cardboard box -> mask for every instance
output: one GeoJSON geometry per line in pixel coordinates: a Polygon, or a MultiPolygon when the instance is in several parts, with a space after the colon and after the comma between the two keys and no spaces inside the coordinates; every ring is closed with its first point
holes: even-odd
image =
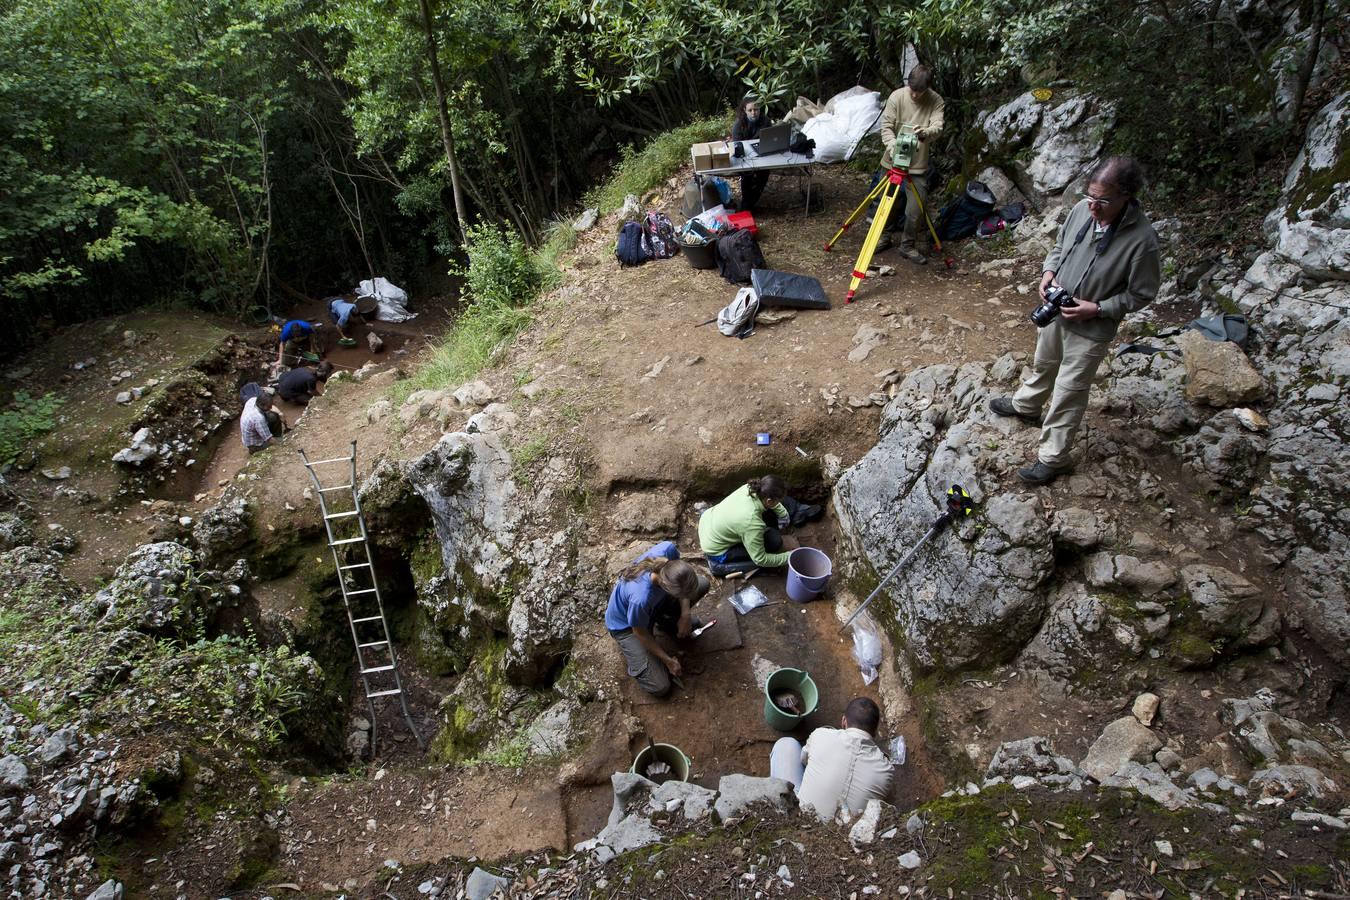
{"type": "Polygon", "coordinates": [[[725,140],[692,144],[691,148],[694,170],[698,172],[714,169],[725,168],[730,165],[731,155],[730,145],[725,140]]]}

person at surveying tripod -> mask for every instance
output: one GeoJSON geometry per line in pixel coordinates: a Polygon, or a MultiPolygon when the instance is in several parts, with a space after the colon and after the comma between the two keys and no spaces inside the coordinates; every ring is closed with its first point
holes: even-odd
{"type": "Polygon", "coordinates": [[[930,161],[931,146],[943,130],[945,101],[931,87],[932,76],[930,68],[921,64],[913,67],[906,78],[906,85],[892,92],[885,105],[881,119],[882,137],[884,149],[878,172],[874,176],[873,185],[885,177],[893,165],[892,152],[897,136],[908,127],[916,136],[918,143],[907,168],[906,190],[904,194],[903,221],[887,222],[887,235],[877,247],[876,252],[886,251],[894,245],[892,233],[901,231],[901,254],[915,263],[924,264],[927,258],[915,249],[916,238],[926,212],[928,198],[927,177],[930,161]],[[918,202],[907,202],[911,197],[918,202]]]}
{"type": "Polygon", "coordinates": [[[1145,183],[1142,168],[1131,157],[1115,156],[1105,159],[1089,175],[1087,189],[1061,226],[1055,245],[1045,259],[1039,293],[1042,303],[1030,315],[1039,330],[1032,370],[1012,397],[993,397],[988,404],[994,414],[1042,424],[1037,462],[1016,472],[1022,481],[1035,485],[1046,485],[1073,466],[1070,454],[1088,404],[1093,379],[1124,316],[1149,304],[1158,293],[1161,277],[1159,239],[1136,198],[1145,183]]]}

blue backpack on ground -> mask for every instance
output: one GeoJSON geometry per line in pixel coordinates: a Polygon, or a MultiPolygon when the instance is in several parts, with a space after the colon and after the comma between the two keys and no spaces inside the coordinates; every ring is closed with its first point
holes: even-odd
{"type": "Polygon", "coordinates": [[[624,223],[620,231],[616,248],[616,257],[622,266],[635,266],[646,262],[651,256],[650,246],[647,235],[642,225],[636,221],[629,221],[624,223]]]}

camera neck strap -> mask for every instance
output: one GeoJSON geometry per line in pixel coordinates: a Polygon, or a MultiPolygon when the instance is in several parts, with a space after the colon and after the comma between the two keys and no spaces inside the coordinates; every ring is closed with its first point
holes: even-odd
{"type": "MultiPolygon", "coordinates": [[[[1087,267],[1070,293],[1071,297],[1077,299],[1079,290],[1090,274],[1096,262],[1105,252],[1109,246],[1116,232],[1119,221],[1124,215],[1123,210],[1116,221],[1107,226],[1102,237],[1095,247],[1091,258],[1087,267]]],[[[1088,221],[1081,227],[1066,257],[1071,255],[1077,247],[1092,230],[1095,226],[1095,221],[1090,216],[1088,221]]]]}

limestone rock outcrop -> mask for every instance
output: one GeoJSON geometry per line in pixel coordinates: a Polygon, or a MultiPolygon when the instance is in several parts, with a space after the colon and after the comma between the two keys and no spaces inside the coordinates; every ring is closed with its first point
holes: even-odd
{"type": "Polygon", "coordinates": [[[982,485],[986,469],[1012,461],[984,446],[1003,432],[983,406],[988,397],[985,367],[973,364],[960,367],[939,364],[914,371],[901,384],[898,394],[883,411],[880,440],[836,485],[834,497],[842,534],[864,580],[879,580],[920,539],[944,509],[948,487],[960,483],[978,503],[978,514],[945,530],[885,589],[895,609],[896,626],[913,663],[921,670],[950,670],[1012,656],[1031,636],[1040,624],[1047,603],[1044,585],[1054,567],[1052,534],[1040,499],[1003,493],[987,496],[982,485]]]}

